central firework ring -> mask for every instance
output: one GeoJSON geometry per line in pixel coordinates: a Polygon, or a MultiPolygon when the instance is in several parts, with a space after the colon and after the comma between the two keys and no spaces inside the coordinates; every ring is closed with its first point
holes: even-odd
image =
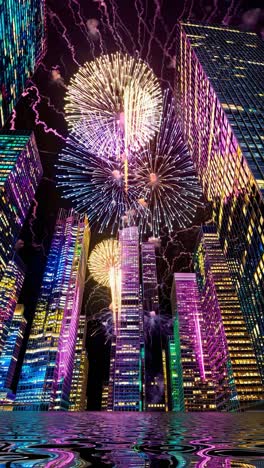
{"type": "Polygon", "coordinates": [[[92,62],[87,62],[78,71],[70,82],[66,96],[66,103],[65,107],[66,119],[70,128],[89,151],[101,157],[119,158],[123,160],[129,159],[130,150],[136,150],[145,146],[159,129],[161,121],[162,107],[162,91],[158,80],[149,66],[143,61],[124,54],[116,53],[109,55],[104,55],[92,62]]]}

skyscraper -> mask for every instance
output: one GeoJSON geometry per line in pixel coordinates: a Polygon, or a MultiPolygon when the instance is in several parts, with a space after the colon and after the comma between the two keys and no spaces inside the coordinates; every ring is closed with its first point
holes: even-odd
{"type": "Polygon", "coordinates": [[[0,208],[1,212],[0,223],[0,234],[1,238],[0,249],[0,279],[6,269],[7,263],[12,257],[14,247],[19,235],[19,233],[27,215],[35,194],[35,192],[42,175],[42,168],[35,140],[33,133],[18,131],[8,131],[4,133],[0,133],[0,208]]]}
{"type": "Polygon", "coordinates": [[[6,0],[1,2],[0,15],[0,87],[0,129],[10,114],[25,88],[27,80],[32,76],[39,63],[43,58],[46,50],[46,35],[45,0],[29,0],[25,2],[18,0],[6,0]]]}
{"type": "Polygon", "coordinates": [[[0,356],[0,408],[10,407],[15,396],[13,392],[12,386],[17,364],[17,361],[21,347],[24,335],[26,324],[26,320],[23,315],[24,311],[24,306],[20,304],[16,306],[9,329],[5,345],[0,356]]]}
{"type": "Polygon", "coordinates": [[[220,26],[218,27],[183,23],[178,26],[177,36],[176,97],[182,128],[195,164],[205,197],[212,202],[214,217],[221,244],[229,264],[247,326],[251,336],[261,372],[264,378],[264,329],[263,321],[264,299],[264,205],[263,201],[264,185],[264,108],[263,104],[264,86],[262,75],[264,60],[264,44],[254,33],[238,31],[220,26]]]}
{"type": "Polygon", "coordinates": [[[264,395],[261,383],[261,379],[251,341],[244,320],[235,288],[232,282],[227,262],[220,245],[219,239],[214,226],[204,226],[201,231],[200,241],[195,256],[195,268],[201,296],[201,305],[203,318],[205,325],[205,333],[209,356],[212,375],[215,385],[216,405],[218,410],[242,410],[264,399],[264,395]]]}
{"type": "Polygon", "coordinates": [[[159,308],[158,285],[156,261],[155,244],[151,239],[147,242],[142,242],[141,247],[142,287],[142,298],[144,314],[145,355],[145,399],[144,410],[159,411],[165,410],[165,395],[162,356],[162,343],[159,316],[159,308]]]}
{"type": "Polygon", "coordinates": [[[16,256],[7,263],[6,269],[0,281],[0,358],[5,345],[11,323],[13,319],[13,316],[22,287],[24,279],[25,274],[24,267],[23,263],[16,256]]]}
{"type": "Polygon", "coordinates": [[[210,368],[208,351],[205,336],[205,324],[201,308],[199,292],[196,281],[196,275],[192,273],[175,273],[172,288],[172,309],[175,316],[174,333],[175,357],[170,349],[172,359],[170,364],[175,367],[170,371],[171,383],[171,388],[175,391],[173,403],[175,409],[182,409],[182,393],[183,395],[185,411],[206,411],[215,409],[214,386],[210,368]],[[176,395],[179,397],[179,401],[174,400],[176,395]]]}
{"type": "Polygon", "coordinates": [[[143,316],[142,305],[140,296],[139,257],[139,237],[138,228],[134,226],[122,229],[119,233],[119,237],[121,257],[121,307],[120,320],[116,328],[116,335],[112,342],[108,398],[107,411],[141,411],[143,404],[143,391],[144,357],[143,334],[143,316]]]}
{"type": "Polygon", "coordinates": [[[73,373],[75,369],[75,353],[82,302],[90,233],[86,216],[77,215],[72,211],[60,210],[57,221],[50,251],[47,262],[31,331],[25,356],[17,392],[15,409],[22,410],[49,410],[68,409],[70,403],[69,399],[72,386],[73,373]]]}
{"type": "Polygon", "coordinates": [[[86,346],[86,328],[87,324],[86,319],[86,315],[80,315],[75,348],[74,362],[72,378],[70,394],[70,404],[69,411],[81,411],[86,410],[87,403],[87,399],[86,395],[87,391],[88,371],[88,362],[86,346]]]}

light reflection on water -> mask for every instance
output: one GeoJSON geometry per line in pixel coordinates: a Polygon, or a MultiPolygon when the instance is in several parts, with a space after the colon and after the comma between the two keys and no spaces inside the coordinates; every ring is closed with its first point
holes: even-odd
{"type": "Polygon", "coordinates": [[[31,412],[19,413],[1,412],[0,417],[0,467],[47,467],[51,468],[76,467],[112,467],[133,468],[149,467],[153,468],[174,467],[218,468],[223,467],[264,467],[264,413],[228,414],[198,413],[194,414],[160,413],[98,413],[94,412],[74,413],[35,413],[31,412]]]}

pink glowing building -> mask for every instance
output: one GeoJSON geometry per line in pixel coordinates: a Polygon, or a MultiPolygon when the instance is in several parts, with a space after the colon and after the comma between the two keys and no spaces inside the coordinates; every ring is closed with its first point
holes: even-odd
{"type": "Polygon", "coordinates": [[[172,401],[172,409],[191,411],[206,411],[215,409],[214,388],[210,368],[205,333],[205,325],[201,308],[199,293],[196,281],[196,275],[192,273],[174,273],[172,292],[172,309],[175,316],[174,323],[174,344],[175,348],[174,357],[170,362],[171,387],[177,387],[178,391],[175,394],[175,398],[182,398],[182,401],[172,401]]]}
{"type": "Polygon", "coordinates": [[[78,379],[76,372],[81,371],[82,367],[75,364],[75,360],[80,358],[78,349],[78,333],[83,294],[90,233],[87,218],[76,214],[72,211],[60,210],[57,220],[55,231],[43,279],[42,285],[20,378],[15,404],[15,410],[68,410],[70,403],[70,395],[72,387],[78,379]]]}

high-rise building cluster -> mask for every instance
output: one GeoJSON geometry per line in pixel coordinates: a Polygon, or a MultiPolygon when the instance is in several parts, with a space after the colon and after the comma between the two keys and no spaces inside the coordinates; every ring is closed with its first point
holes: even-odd
{"type": "Polygon", "coordinates": [[[235,285],[242,313],[252,340],[260,371],[264,379],[264,333],[263,322],[264,300],[264,156],[264,88],[262,76],[264,61],[264,45],[256,34],[223,27],[184,23],[178,26],[177,35],[177,59],[175,89],[178,113],[180,117],[183,134],[189,146],[206,199],[212,203],[214,219],[222,248],[227,260],[233,281],[235,285]]]}
{"type": "MultiPolygon", "coordinates": [[[[201,227],[193,259],[193,273],[179,272],[173,275],[171,299],[173,332],[168,337],[162,333],[157,274],[156,240],[141,241],[138,226],[125,224],[119,231],[118,240],[121,263],[114,267],[118,274],[118,299],[112,298],[115,320],[110,353],[109,377],[103,384],[102,409],[110,411],[241,411],[256,408],[263,400],[264,357],[263,324],[264,298],[264,123],[263,102],[264,92],[261,71],[263,67],[263,45],[255,34],[222,27],[182,23],[177,28],[175,99],[183,137],[189,147],[205,199],[212,203],[213,223],[201,227]]],[[[83,303],[90,232],[87,216],[64,209],[59,211],[34,314],[28,340],[25,344],[27,324],[20,298],[26,271],[17,247],[21,230],[30,211],[43,172],[33,132],[1,129],[0,137],[0,409],[20,411],[59,410],[74,411],[85,410],[87,402],[86,392],[89,366],[86,348],[86,319],[83,303]],[[25,354],[17,384],[18,362],[24,345],[25,354]]],[[[46,47],[45,0],[22,2],[7,0],[0,8],[0,33],[5,38],[0,44],[1,81],[0,86],[0,127],[4,126],[32,75],[44,56],[46,47]]]]}

